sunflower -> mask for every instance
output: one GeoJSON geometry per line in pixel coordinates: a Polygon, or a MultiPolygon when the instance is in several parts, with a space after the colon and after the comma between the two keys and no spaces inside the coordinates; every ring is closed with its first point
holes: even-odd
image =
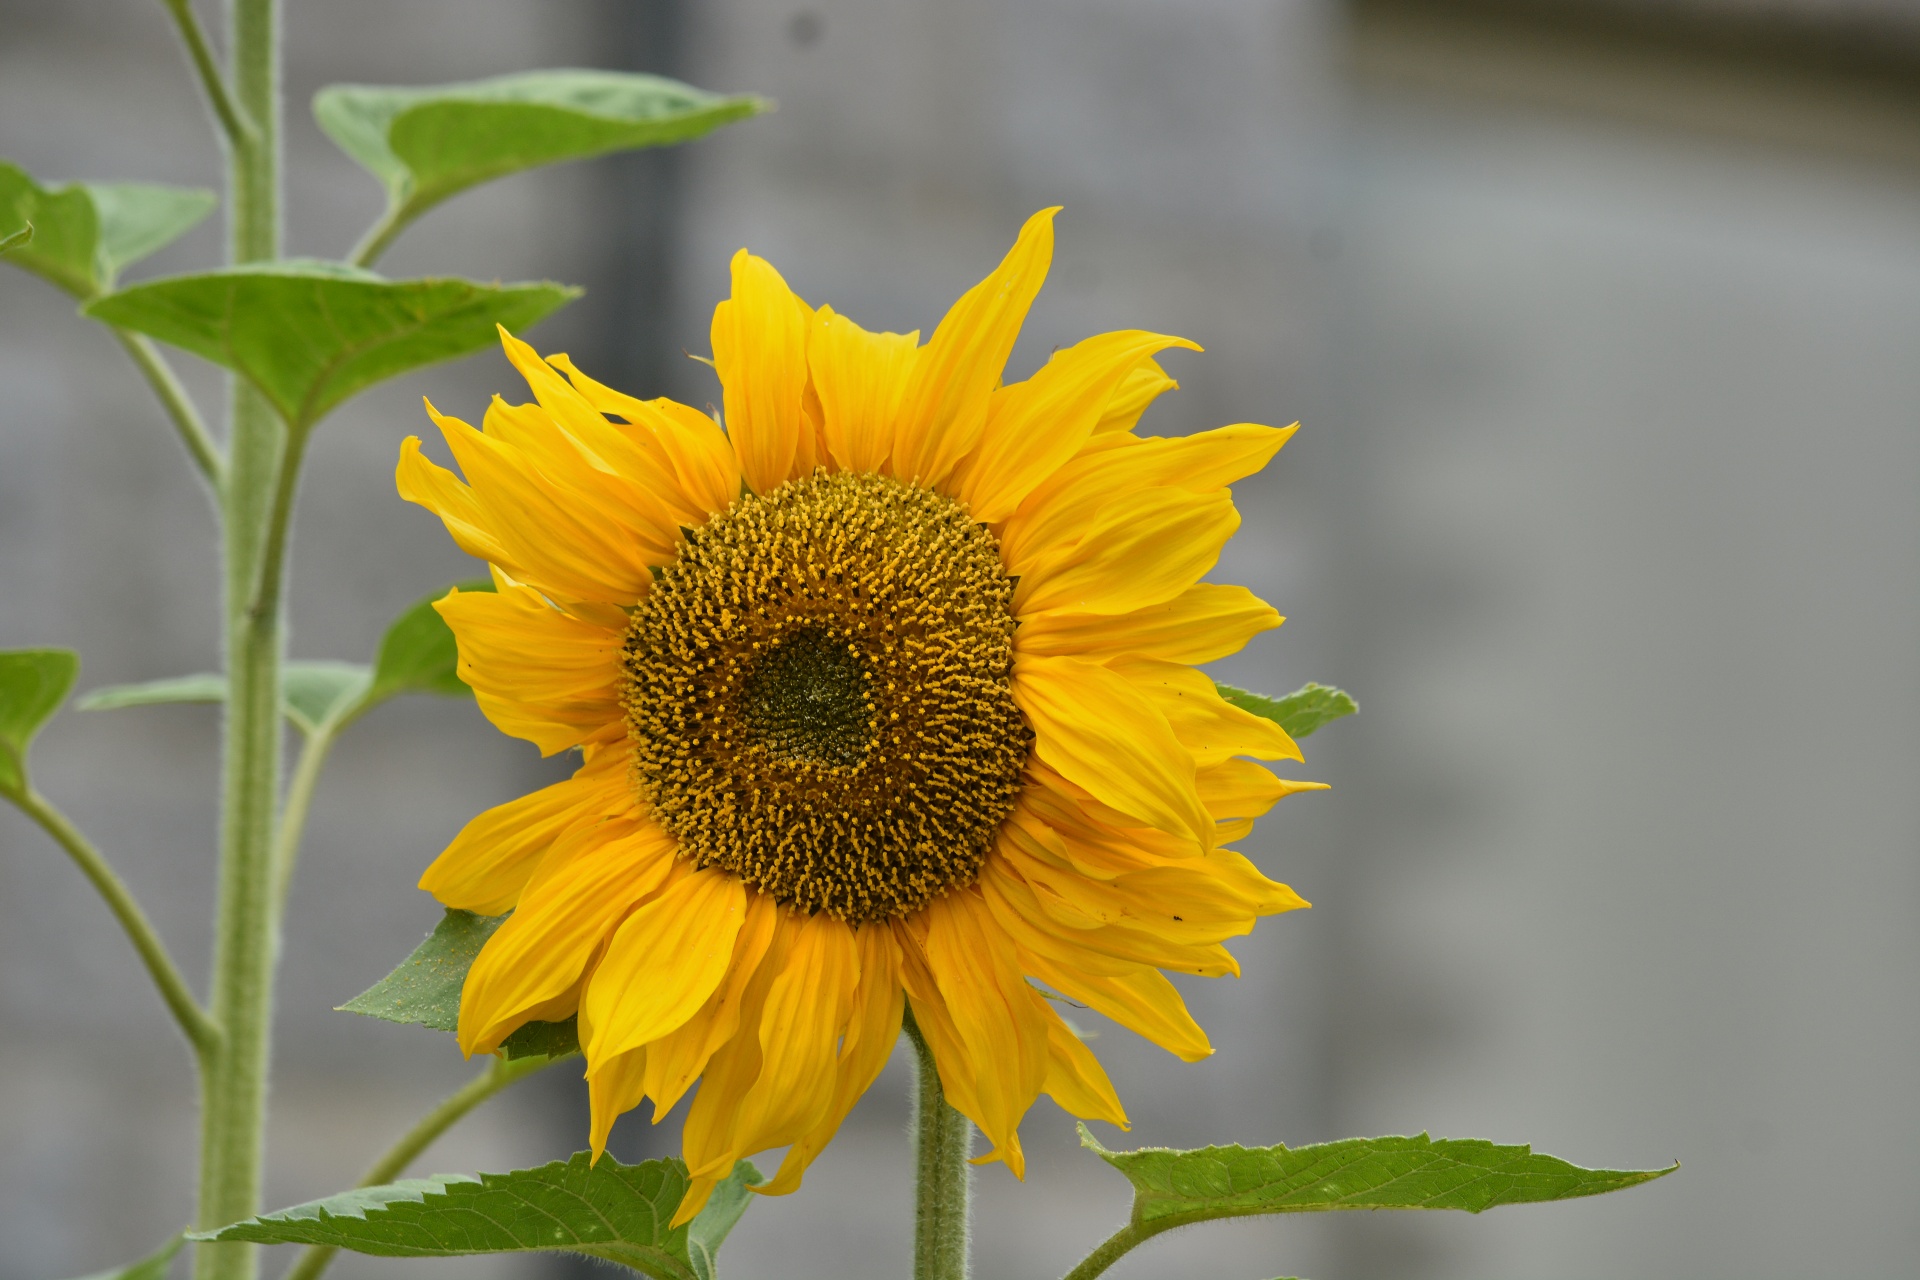
{"type": "Polygon", "coordinates": [[[491,1052],[525,1022],[579,1016],[597,1157],[616,1117],[652,1097],[656,1122],[699,1082],[683,1131],[691,1187],[675,1221],[689,1220],[741,1157],[789,1148],[765,1194],[789,1193],[887,1061],[909,1006],[949,1101],[993,1142],[988,1156],[1024,1173],[1017,1125],[1041,1092],[1078,1117],[1128,1123],[1104,1069],[1053,1007],[1057,998],[1083,1003],[1189,1061],[1212,1052],[1165,973],[1238,974],[1222,941],[1304,901],[1226,847],[1282,796],[1318,785],[1281,779],[1254,761],[1301,758],[1279,727],[1228,705],[1193,665],[1228,655],[1282,619],[1243,587],[1201,582],[1239,522],[1227,485],[1262,468],[1293,430],[1242,424],[1177,439],[1135,434],[1146,405],[1174,384],[1153,357],[1191,341],[1143,331],[1108,332],[1059,351],[1029,380],[1002,386],[1002,369],[1052,258],[1052,209],[1032,217],[999,267],[956,303],[931,336],[873,332],[796,296],[770,264],[741,250],[711,328],[725,422],[671,400],[630,398],[501,331],[507,356],[531,386],[535,404],[491,403],[480,432],[427,406],[466,480],[403,443],[397,474],[400,495],[437,513],[462,549],[490,563],[495,592],[454,591],[436,606],[458,639],[460,673],[495,726],[552,754],[578,748],[584,761],[573,777],[479,815],[431,865],[419,883],[446,906],[509,916],[467,975],[458,1030],[464,1052],[491,1052]]]}

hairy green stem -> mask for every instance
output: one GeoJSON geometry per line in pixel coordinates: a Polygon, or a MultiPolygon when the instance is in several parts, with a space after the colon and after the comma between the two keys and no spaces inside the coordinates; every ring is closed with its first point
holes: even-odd
{"type": "Polygon", "coordinates": [[[225,463],[213,438],[186,390],[160,352],[147,337],[116,327],[110,328],[150,384],[200,473],[218,498],[225,485],[225,463]]]}
{"type": "Polygon", "coordinates": [[[230,144],[238,147],[254,136],[253,128],[234,101],[224,76],[220,70],[201,26],[191,7],[190,0],[163,0],[176,24],[212,110],[230,144]]]}
{"type": "MultiPolygon", "coordinates": [[[[258,1210],[272,1002],[272,976],[277,947],[272,850],[280,764],[281,568],[267,560],[283,558],[293,479],[284,473],[300,453],[262,396],[236,377],[231,379],[230,459],[223,503],[227,677],[223,797],[212,1011],[224,1034],[222,1049],[203,1076],[202,1148],[197,1226],[207,1230],[251,1216],[258,1210]]],[[[229,148],[230,259],[234,264],[275,259],[279,251],[279,0],[229,0],[231,77],[238,105],[253,129],[229,148]]],[[[257,1250],[248,1244],[201,1244],[194,1259],[196,1280],[253,1280],[257,1250]]]]}
{"type": "Polygon", "coordinates": [[[969,1162],[973,1130],[971,1122],[946,1102],[932,1052],[909,1010],[902,1025],[916,1052],[916,1083],[911,1124],[916,1165],[916,1207],[914,1257],[914,1280],[966,1280],[969,1270],[970,1199],[972,1168],[969,1162]]]}
{"type": "Polygon", "coordinates": [[[36,791],[30,788],[10,798],[66,851],[109,906],[137,952],[173,1016],[203,1064],[217,1051],[221,1038],[220,1031],[199,1004],[159,936],[134,897],[106,859],[62,813],[36,791]]]}
{"type": "Polygon", "coordinates": [[[380,256],[411,220],[401,205],[389,204],[380,217],[368,230],[350,253],[347,260],[353,266],[370,269],[380,256]]]}
{"type": "MultiPolygon", "coordinates": [[[[439,1103],[370,1167],[356,1187],[380,1186],[394,1180],[438,1137],[486,1100],[518,1080],[546,1068],[560,1059],[534,1057],[511,1060],[495,1059],[484,1072],[439,1103]]],[[[286,1275],[285,1280],[317,1280],[339,1250],[330,1246],[309,1246],[286,1275]]]]}

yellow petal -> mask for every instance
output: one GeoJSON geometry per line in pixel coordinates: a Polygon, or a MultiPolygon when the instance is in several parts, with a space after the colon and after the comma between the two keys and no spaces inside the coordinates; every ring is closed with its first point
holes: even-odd
{"type": "Polygon", "coordinates": [[[621,753],[601,753],[582,766],[571,778],[483,812],[468,823],[421,877],[418,885],[445,906],[493,916],[512,910],[539,862],[564,832],[577,825],[632,810],[635,801],[627,782],[627,763],[621,753]]]}
{"type": "Polygon", "coordinates": [[[1214,567],[1223,546],[1240,524],[1228,490],[1220,489],[1204,494],[1164,486],[1138,494],[1130,504],[1103,511],[1072,550],[1022,558],[1006,555],[1007,568],[1020,578],[1015,595],[1015,614],[1052,610],[1107,614],[1131,612],[1173,599],[1214,567]]]}
{"type": "Polygon", "coordinates": [[[1094,429],[1094,436],[1133,431],[1144,412],[1158,396],[1179,386],[1155,361],[1149,359],[1136,366],[1114,391],[1094,429]]]}
{"type": "Polygon", "coordinates": [[[738,496],[740,484],[739,461],[723,431],[710,417],[696,409],[666,398],[644,401],[609,388],[579,371],[565,354],[550,355],[547,362],[566,373],[576,390],[601,413],[623,420],[646,435],[671,472],[674,491],[683,496],[686,507],[701,518],[690,522],[695,528],[708,515],[722,511],[738,496]]]}
{"type": "Polygon", "coordinates": [[[471,489],[452,472],[433,463],[424,456],[419,436],[408,436],[403,440],[396,470],[396,487],[402,499],[419,505],[439,516],[457,545],[470,555],[495,563],[507,563],[508,554],[490,527],[487,516],[471,489]]]}
{"type": "Polygon", "coordinates": [[[1024,1161],[1017,1137],[1018,1124],[1041,1090],[1048,1068],[1048,1038],[1039,995],[1025,980],[1016,953],[976,889],[960,889],[934,901],[921,913],[926,923],[925,954],[927,967],[937,986],[972,1070],[973,1088],[981,1113],[973,1118],[996,1148],[982,1159],[1003,1159],[1017,1178],[1024,1175],[1024,1161]]]}
{"type": "Polygon", "coordinates": [[[582,997],[582,1011],[592,1023],[592,1042],[582,1044],[592,1073],[603,1062],[651,1042],[683,1025],[708,999],[724,980],[746,910],[746,888],[736,877],[716,868],[688,874],[628,915],[615,934],[582,997]]]}
{"type": "Polygon", "coordinates": [[[1197,773],[1197,785],[1202,802],[1218,821],[1259,818],[1279,800],[1294,793],[1328,789],[1328,784],[1280,778],[1264,767],[1250,760],[1235,759],[1202,768],[1197,773]]]}
{"type": "Polygon", "coordinates": [[[1029,973],[1059,993],[1087,1005],[1188,1062],[1209,1056],[1213,1052],[1204,1032],[1193,1020],[1174,986],[1156,970],[1145,965],[1124,976],[1095,975],[1067,966],[1022,948],[1022,962],[1029,973]]]}
{"type": "Polygon", "coordinates": [[[713,359],[723,387],[726,426],[748,487],[762,494],[798,475],[810,473],[814,464],[812,439],[802,428],[802,400],[808,377],[806,346],[811,310],[794,294],[771,264],[741,249],[732,260],[732,296],[715,309],[712,327],[713,359]]]}
{"type": "Polygon", "coordinates": [[[918,353],[918,333],[870,333],[825,305],[814,314],[807,354],[813,385],[821,406],[824,436],[830,456],[843,469],[858,472],[881,472],[889,460],[902,399],[918,353]]]}
{"type": "Polygon", "coordinates": [[[1186,339],[1134,330],[1099,335],[1057,352],[1031,379],[995,390],[990,399],[986,423],[976,450],[969,456],[956,476],[955,491],[978,523],[997,523],[1010,517],[1032,490],[1070,459],[1093,432],[1116,389],[1144,357],[1173,346],[1198,351],[1198,345],[1186,339]]]}
{"type": "Polygon", "coordinates": [[[1175,734],[1200,768],[1240,756],[1263,760],[1303,758],[1297,744],[1276,723],[1225,702],[1211,679],[1193,668],[1180,663],[1128,656],[1106,664],[1123,677],[1165,715],[1175,734]]]}
{"type": "Polygon", "coordinates": [[[1124,520],[1153,489],[1168,488],[1208,494],[1261,468],[1295,430],[1241,424],[1177,438],[1100,437],[1035,489],[1001,530],[1002,547],[1009,564],[1054,563],[1081,543],[1094,543],[1104,528],[1124,520]]]}
{"type": "Polygon", "coordinates": [[[1242,586],[1198,582],[1166,602],[1116,615],[1084,614],[1061,611],[1035,612],[1023,616],[1014,638],[1018,651],[1036,656],[1081,656],[1107,658],[1129,655],[1193,664],[1209,662],[1239,651],[1256,634],[1279,626],[1283,620],[1275,610],[1242,586]]]}
{"type": "Polygon", "coordinates": [[[641,1048],[624,1053],[587,1076],[590,1107],[590,1147],[595,1163],[604,1152],[610,1131],[618,1117],[638,1105],[643,1096],[643,1085],[647,1063],[647,1049],[641,1048]]]}
{"type": "Polygon", "coordinates": [[[739,1032],[742,1002],[771,945],[783,909],[764,893],[748,894],[746,916],[737,935],[726,977],[701,1009],[683,1025],[650,1045],[645,1092],[654,1099],[654,1123],[658,1123],[694,1083],[715,1051],[739,1032]]]}
{"type": "Polygon", "coordinates": [[[1053,251],[1052,219],[1058,208],[1045,209],[1031,217],[997,269],[958,300],[942,320],[915,364],[902,404],[893,457],[894,475],[932,488],[941,485],[955,465],[974,448],[985,425],[989,398],[997,385],[1031,303],[1044,281],[1053,251]]]}
{"type": "Polygon", "coordinates": [[[613,818],[574,829],[557,842],[523,892],[512,916],[491,936],[469,970],[461,997],[459,1041],[465,1053],[488,1052],[544,1007],[576,990],[590,960],[626,914],[665,882],[674,862],[672,837],[646,818],[613,818]]]}
{"type": "Polygon", "coordinates": [[[1193,762],[1162,714],[1122,677],[1098,664],[1075,658],[1016,658],[1013,686],[1015,699],[1033,727],[1038,758],[1109,806],[1146,824],[1183,835],[1204,847],[1211,846],[1213,821],[1198,801],[1193,762]]]}
{"type": "Polygon", "coordinates": [[[759,1036],[761,1067],[757,1080],[738,1105],[733,1122],[735,1140],[745,1152],[792,1143],[826,1121],[834,1102],[839,1041],[850,1015],[859,977],[859,948],[851,926],[823,912],[812,916],[790,914],[782,921],[790,947],[770,986],[754,1032],[759,1036]]]}
{"type": "Polygon", "coordinates": [[[804,1171],[831,1140],[850,1111],[883,1070],[900,1034],[905,997],[900,974],[900,954],[894,935],[884,924],[864,925],[855,935],[859,950],[859,982],[839,1055],[832,1103],[824,1120],[791,1145],[774,1179],[751,1189],[763,1195],[781,1195],[798,1189],[804,1171]]]}
{"type": "Polygon", "coordinates": [[[1048,1022],[1049,1063],[1043,1091],[1068,1113],[1082,1119],[1101,1120],[1129,1129],[1130,1123],[1109,1079],[1095,1056],[1051,1006],[1043,1006],[1048,1022]]]}
{"type": "Polygon", "coordinates": [[[434,606],[457,638],[459,676],[474,690],[481,709],[501,732],[533,742],[546,756],[571,747],[623,716],[618,699],[620,634],[563,614],[532,589],[513,585],[496,592],[451,592],[434,606]]]}
{"type": "MultiPolygon", "coordinates": [[[[521,451],[476,431],[461,421],[440,415],[429,404],[429,411],[465,474],[490,531],[505,553],[501,563],[518,579],[561,599],[633,604],[645,594],[651,582],[650,566],[671,560],[674,544],[609,486],[598,493],[558,483],[540,472],[521,451]]],[[[583,464],[582,473],[610,481],[583,464]]]]}

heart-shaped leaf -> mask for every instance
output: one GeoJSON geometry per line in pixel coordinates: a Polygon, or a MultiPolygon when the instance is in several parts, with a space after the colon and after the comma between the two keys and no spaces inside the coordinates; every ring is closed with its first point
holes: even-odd
{"type": "MultiPolygon", "coordinates": [[[[505,920],[450,908],[433,931],[396,969],[368,990],[338,1008],[396,1023],[419,1025],[451,1033],[457,1031],[461,996],[467,972],[486,942],[505,920]]],[[[532,1056],[561,1057],[579,1051],[575,1018],[557,1022],[533,1022],[522,1027],[504,1042],[500,1051],[508,1060],[532,1056]]]]}
{"type": "Polygon", "coordinates": [[[1275,722],[1295,740],[1306,737],[1326,724],[1358,711],[1357,702],[1341,689],[1310,683],[1283,698],[1274,698],[1216,682],[1216,688],[1224,700],[1241,709],[1275,722]]]}
{"type": "Polygon", "coordinates": [[[422,87],[330,86],[315,96],[314,114],[323,131],[386,186],[390,206],[381,243],[428,208],[473,185],[520,170],[627,149],[659,146],[690,140],[721,126],[766,110],[769,104],[756,97],[716,95],[658,76],[587,70],[550,70],[515,74],[481,81],[422,87]]]}
{"type": "Polygon", "coordinates": [[[64,701],[78,673],[78,655],[67,649],[31,649],[0,652],[0,794],[20,794],[27,788],[27,754],[30,741],[64,701]]]}
{"type": "Polygon", "coordinates": [[[567,1161],[504,1174],[442,1175],[353,1191],[241,1222],[190,1239],[336,1247],[381,1257],[447,1257],[497,1253],[569,1252],[614,1262],[660,1280],[712,1280],[717,1249],[745,1209],[759,1172],[743,1160],[692,1222],[676,1229],[668,1226],[689,1184],[684,1164],[675,1158],[626,1166],[608,1155],[595,1162],[583,1151],[567,1161]]]}
{"type": "Polygon", "coordinates": [[[138,183],[41,185],[16,165],[0,160],[0,240],[10,240],[31,225],[31,237],[9,248],[8,261],[37,274],[76,297],[89,298],[111,288],[120,270],[169,243],[204,218],[217,202],[211,191],[138,183]]]}
{"type": "MultiPolygon", "coordinates": [[[[449,593],[443,590],[420,600],[391,623],[382,640],[375,666],[370,700],[378,700],[408,691],[452,696],[468,696],[471,691],[457,674],[457,646],[452,632],[433,605],[449,593]]],[[[483,579],[457,583],[454,588],[463,592],[495,590],[493,582],[483,579]]]]}
{"type": "Polygon", "coordinates": [[[324,262],[290,261],[161,279],[101,297],[84,308],[93,317],[180,346],[239,373],[263,393],[293,430],[304,431],[346,398],[383,379],[490,347],[498,341],[497,326],[523,330],[579,294],[579,290],[551,283],[491,285],[456,279],[388,280],[369,272],[324,262]]]}

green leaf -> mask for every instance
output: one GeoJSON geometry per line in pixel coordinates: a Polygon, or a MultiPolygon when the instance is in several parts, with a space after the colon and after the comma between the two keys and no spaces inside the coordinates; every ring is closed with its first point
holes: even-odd
{"type": "Polygon", "coordinates": [[[311,735],[330,724],[358,714],[372,681],[372,672],[363,664],[323,661],[287,662],[282,671],[282,698],[284,714],[306,734],[311,735]]]}
{"type": "Polygon", "coordinates": [[[34,235],[34,228],[32,223],[28,222],[15,231],[0,237],[0,254],[15,248],[30,244],[34,235]]]}
{"type": "Polygon", "coordinates": [[[185,1242],[184,1234],[176,1234],[158,1250],[146,1258],[124,1267],[89,1275],[82,1280],[164,1280],[169,1270],[171,1261],[180,1250],[185,1242]]]}
{"type": "Polygon", "coordinates": [[[660,1280],[712,1280],[714,1254],[748,1202],[746,1187],[761,1181],[757,1170],[743,1160],[691,1224],[667,1227],[689,1184],[684,1164],[675,1158],[625,1165],[610,1156],[593,1163],[583,1151],[567,1161],[503,1174],[441,1175],[352,1191],[190,1237],[195,1240],[314,1245],[341,1248],[380,1257],[445,1257],[528,1252],[573,1252],[623,1265],[660,1280]]]}
{"type": "Polygon", "coordinates": [[[128,684],[104,686],[91,690],[77,701],[77,709],[84,711],[109,710],[141,706],[186,703],[222,703],[226,698],[227,684],[225,677],[216,673],[197,673],[189,675],[128,684]]]}
{"type": "Polygon", "coordinates": [[[30,649],[0,652],[0,792],[22,793],[27,785],[27,749],[34,735],[63,703],[77,676],[79,661],[76,653],[62,649],[30,649]]]}
{"type": "Polygon", "coordinates": [[[11,247],[8,260],[82,299],[111,288],[120,270],[170,242],[206,216],[217,202],[211,191],[138,183],[41,185],[16,165],[0,160],[0,235],[11,247]],[[29,242],[11,243],[28,224],[34,229],[29,242]]]}
{"type": "Polygon", "coordinates": [[[102,289],[111,288],[120,270],[172,242],[207,216],[218,203],[212,191],[151,184],[113,183],[85,185],[95,206],[98,223],[97,259],[102,289]]]}
{"type": "Polygon", "coordinates": [[[622,150],[666,145],[694,139],[722,125],[766,111],[771,104],[752,96],[721,96],[657,76],[586,70],[551,70],[515,74],[479,81],[424,87],[330,86],[316,96],[312,110],[322,130],[387,187],[391,222],[397,227],[467,187],[520,170],[622,150]]]}
{"type": "MultiPolygon", "coordinates": [[[[338,1009],[403,1024],[420,1025],[450,1033],[457,1031],[462,990],[468,970],[484,945],[507,917],[489,917],[451,908],[429,936],[388,976],[338,1009]]],[[[516,1031],[502,1046],[502,1054],[509,1059],[533,1056],[561,1057],[579,1051],[575,1018],[559,1022],[533,1022],[516,1031]]]]}
{"type": "MultiPolygon", "coordinates": [[[[421,692],[449,696],[470,696],[471,690],[457,675],[457,650],[453,633],[433,606],[449,593],[444,590],[419,600],[390,625],[382,640],[374,670],[370,702],[407,692],[421,692]]],[[[459,591],[494,591],[493,582],[484,579],[455,583],[459,591]]]]}
{"type": "Polygon", "coordinates": [[[1606,1193],[1660,1178],[1675,1168],[1630,1171],[1585,1169],[1521,1146],[1500,1146],[1484,1140],[1432,1139],[1426,1136],[1356,1139],[1292,1148],[1282,1145],[1250,1149],[1236,1145],[1184,1151],[1156,1148],[1117,1153],[1104,1148],[1082,1124],[1081,1142],[1125,1175],[1136,1189],[1132,1225],[1155,1232],[1192,1222],[1238,1216],[1359,1209],[1457,1209],[1475,1214],[1499,1205],[1563,1200],[1606,1193]]]}
{"type": "Polygon", "coordinates": [[[1277,699],[1216,682],[1216,688],[1224,700],[1241,709],[1275,722],[1294,739],[1305,738],[1328,723],[1357,712],[1357,704],[1351,696],[1339,689],[1310,682],[1295,692],[1277,699]]]}
{"type": "Polygon", "coordinates": [[[302,432],[346,398],[377,382],[432,363],[473,353],[497,343],[496,325],[523,330],[579,294],[578,290],[551,283],[492,285],[457,279],[388,280],[372,273],[324,262],[287,261],[156,280],[99,298],[84,309],[95,318],[172,343],[241,374],[267,397],[292,429],[302,432]]]}

